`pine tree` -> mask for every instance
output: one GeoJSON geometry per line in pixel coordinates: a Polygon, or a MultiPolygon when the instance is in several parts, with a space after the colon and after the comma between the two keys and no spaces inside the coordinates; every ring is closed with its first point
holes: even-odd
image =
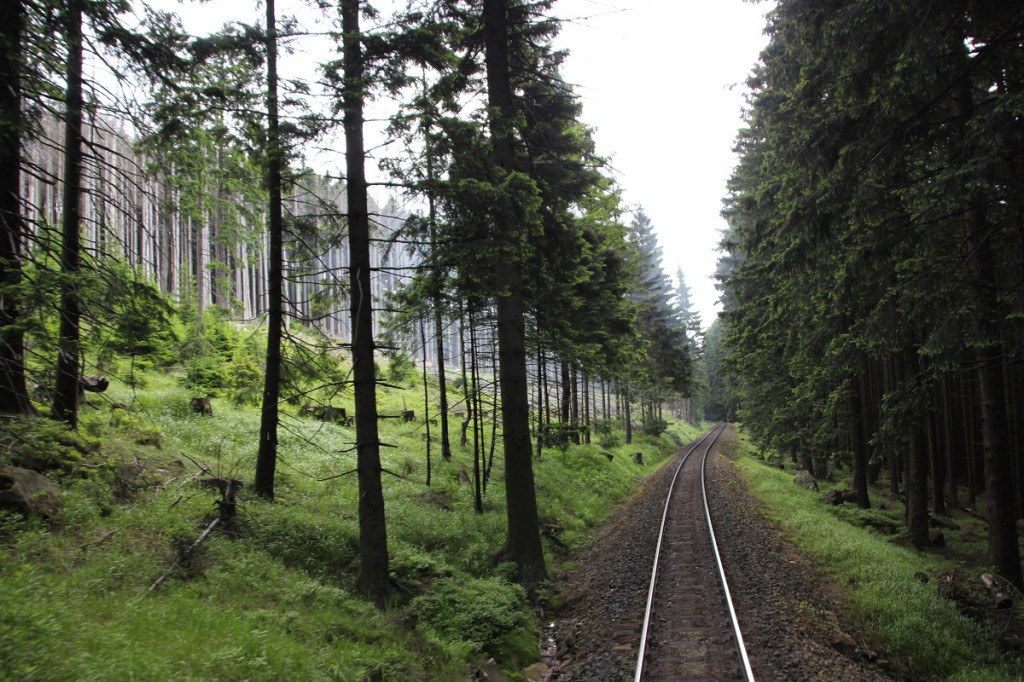
{"type": "Polygon", "coordinates": [[[22,76],[24,9],[22,0],[11,0],[0,7],[0,413],[26,413],[32,410],[26,387],[24,359],[24,337],[21,320],[22,251],[25,243],[25,230],[21,202],[22,137],[26,131],[22,113],[22,76]]]}

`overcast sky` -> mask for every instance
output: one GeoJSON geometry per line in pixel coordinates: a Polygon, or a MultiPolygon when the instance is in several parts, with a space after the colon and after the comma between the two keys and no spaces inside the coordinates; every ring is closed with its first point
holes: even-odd
{"type": "MultiPolygon", "coordinates": [[[[642,206],[654,225],[663,249],[663,266],[673,279],[680,267],[691,290],[692,302],[707,328],[716,316],[718,295],[712,278],[718,256],[717,247],[725,223],[720,215],[722,197],[735,160],[732,147],[740,125],[746,79],[765,44],[764,15],[774,3],[721,0],[557,0],[553,13],[564,21],[556,45],[571,52],[562,73],[583,99],[583,122],[594,128],[598,153],[611,159],[614,174],[629,205],[642,206]]],[[[181,14],[189,31],[203,33],[218,29],[225,21],[261,22],[262,9],[232,0],[215,0],[201,5],[175,0],[150,0],[181,14]]],[[[310,80],[318,75],[309,68],[320,61],[319,53],[329,49],[306,37],[298,55],[284,56],[283,68],[310,80]]],[[[337,174],[343,162],[337,152],[310,161],[337,174]]],[[[280,15],[292,13],[303,4],[290,0],[277,3],[280,15]]],[[[384,9],[402,3],[395,0],[377,0],[371,4],[384,9]]]]}
{"type": "Polygon", "coordinates": [[[763,33],[765,14],[774,3],[716,0],[559,0],[554,9],[559,17],[576,19],[565,22],[557,43],[572,52],[564,67],[564,76],[583,98],[583,121],[596,129],[595,138],[600,154],[611,157],[616,177],[629,204],[642,205],[655,227],[662,247],[665,270],[672,278],[681,267],[705,327],[710,325],[718,310],[713,278],[720,232],[726,226],[720,214],[725,185],[736,160],[731,150],[741,121],[746,79],[767,41],[763,33]]]}

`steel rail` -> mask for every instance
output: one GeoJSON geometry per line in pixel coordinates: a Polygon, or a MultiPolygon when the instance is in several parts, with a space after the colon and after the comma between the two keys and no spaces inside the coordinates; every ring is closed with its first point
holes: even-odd
{"type": "Polygon", "coordinates": [[[729,610],[732,626],[736,641],[739,654],[743,664],[745,679],[749,682],[754,682],[754,676],[732,598],[714,530],[707,494],[706,483],[706,470],[707,456],[710,452],[710,446],[702,458],[701,465],[701,488],[706,520],[719,574],[729,610]]]}
{"type": "Polygon", "coordinates": [[[657,541],[638,653],[634,682],[642,682],[648,637],[652,615],[658,568],[667,522],[670,503],[679,474],[691,455],[695,451],[711,438],[701,459],[701,484],[703,504],[711,542],[730,613],[730,617],[740,656],[743,662],[745,678],[748,682],[754,682],[754,678],[725,575],[712,524],[707,497],[704,472],[707,456],[725,429],[723,424],[710,430],[685,453],[675,471],[667,494],[657,541]]]}
{"type": "Polygon", "coordinates": [[[651,618],[660,557],[670,504],[675,485],[680,471],[694,451],[698,448],[716,432],[714,428],[702,436],[683,456],[673,475],[666,498],[658,534],[642,628],[634,682],[641,682],[643,673],[644,662],[651,618]]]}

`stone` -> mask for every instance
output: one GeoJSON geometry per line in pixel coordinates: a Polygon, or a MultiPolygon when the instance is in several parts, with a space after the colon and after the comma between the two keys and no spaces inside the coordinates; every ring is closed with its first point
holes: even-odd
{"type": "Polygon", "coordinates": [[[527,682],[543,682],[548,679],[550,673],[550,669],[548,665],[542,662],[538,662],[524,669],[522,673],[526,681],[527,682]]]}
{"type": "Polygon", "coordinates": [[[930,526],[934,528],[942,528],[950,530],[960,530],[960,526],[951,519],[937,514],[930,517],[929,522],[930,526]]]}
{"type": "Polygon", "coordinates": [[[17,467],[9,467],[0,472],[0,485],[8,485],[7,489],[0,489],[0,508],[50,519],[60,508],[60,489],[58,485],[38,472],[17,467]]]}
{"type": "Polygon", "coordinates": [[[420,502],[431,504],[436,507],[446,511],[453,511],[454,508],[450,500],[440,491],[432,488],[423,491],[417,495],[415,499],[420,502]]]}
{"type": "Polygon", "coordinates": [[[475,678],[477,680],[492,682],[511,682],[511,680],[501,669],[494,659],[490,659],[477,670],[475,678]]]}
{"type": "Polygon", "coordinates": [[[819,490],[817,481],[813,475],[813,474],[805,470],[798,473],[794,478],[794,483],[806,489],[816,492],[819,490]]]}
{"type": "Polygon", "coordinates": [[[843,492],[837,489],[833,489],[822,495],[822,501],[828,504],[835,506],[843,504],[845,500],[845,497],[843,492]]]}

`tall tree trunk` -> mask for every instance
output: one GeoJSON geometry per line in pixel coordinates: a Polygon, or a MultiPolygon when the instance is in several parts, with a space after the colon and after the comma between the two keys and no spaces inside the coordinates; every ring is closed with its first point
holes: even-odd
{"type": "MultiPolygon", "coordinates": [[[[916,408],[908,428],[907,476],[905,486],[906,516],[909,535],[913,545],[922,548],[928,546],[928,454],[924,424],[925,418],[916,414],[916,408]]],[[[915,348],[908,346],[904,351],[900,363],[900,380],[909,389],[919,382],[920,367],[920,359],[915,348]]]]}
{"type": "Polygon", "coordinates": [[[560,359],[560,375],[561,379],[560,384],[561,391],[560,398],[560,423],[565,424],[570,424],[571,387],[571,374],[568,360],[560,359]]]}
{"type": "Polygon", "coordinates": [[[854,487],[857,497],[857,505],[863,509],[870,509],[870,504],[867,469],[869,457],[867,440],[864,427],[865,419],[863,409],[863,402],[861,394],[864,386],[864,371],[858,371],[851,381],[851,387],[849,402],[851,416],[850,431],[853,451],[854,487]]]}
{"type": "Polygon", "coordinates": [[[544,378],[545,368],[543,348],[538,340],[537,357],[538,376],[537,381],[537,404],[536,427],[536,439],[537,443],[536,456],[538,460],[541,459],[543,451],[544,427],[544,397],[545,389],[544,378]]]}
{"type": "MultiPolygon", "coordinates": [[[[444,327],[442,313],[442,272],[437,263],[436,226],[436,206],[433,191],[428,194],[429,234],[433,284],[432,298],[433,316],[435,334],[437,371],[439,386],[439,407],[441,458],[446,461],[452,459],[448,419],[448,404],[445,365],[444,327]]],[[[428,135],[426,146],[426,156],[428,179],[432,186],[434,179],[433,154],[428,135]]]]}
{"type": "Polygon", "coordinates": [[[633,429],[631,409],[629,385],[627,384],[622,395],[625,435],[625,444],[632,444],[633,438],[633,429]]]}
{"type": "MultiPolygon", "coordinates": [[[[983,199],[973,189],[967,197],[963,217],[970,257],[968,264],[978,289],[979,307],[975,315],[978,327],[979,344],[977,350],[979,393],[982,415],[982,443],[985,467],[985,483],[988,496],[988,534],[989,558],[1001,575],[1019,589],[1024,589],[1024,577],[1021,570],[1019,544],[1016,528],[1016,517],[1011,456],[1008,450],[1008,427],[1000,324],[1005,318],[1001,309],[992,240],[995,229],[986,218],[983,199]]],[[[965,128],[973,113],[971,84],[964,76],[958,84],[954,99],[954,110],[960,121],[960,139],[966,137],[965,128]]],[[[959,43],[957,50],[964,54],[963,46],[959,43]]]]}
{"type": "Polygon", "coordinates": [[[424,318],[421,316],[419,319],[419,329],[421,338],[422,358],[423,363],[422,368],[422,374],[424,397],[424,423],[426,442],[426,478],[425,485],[431,486],[431,472],[432,466],[431,457],[432,445],[431,440],[430,417],[430,401],[428,383],[428,373],[427,368],[428,360],[427,341],[424,318]]]}
{"type": "Polygon", "coordinates": [[[482,437],[482,418],[480,406],[480,388],[478,368],[476,329],[475,317],[471,309],[469,313],[469,373],[472,390],[467,384],[467,400],[471,406],[468,416],[472,418],[473,432],[473,450],[474,494],[475,510],[479,513],[483,513],[482,498],[484,487],[481,461],[482,437]]]}
{"type": "Polygon", "coordinates": [[[358,591],[382,606],[390,592],[387,533],[382,485],[374,361],[373,307],[371,280],[370,233],[363,133],[364,73],[359,16],[360,0],[341,0],[344,69],[343,116],[346,141],[347,198],[350,257],[350,280],[353,377],[359,498],[360,564],[356,582],[358,591]]]}
{"type": "Polygon", "coordinates": [[[957,432],[955,428],[950,391],[950,378],[948,374],[944,374],[942,378],[940,396],[942,403],[942,415],[944,450],[946,461],[948,496],[948,504],[955,508],[959,506],[959,502],[957,485],[956,454],[955,441],[957,432]]]}
{"type": "Polygon", "coordinates": [[[279,121],[277,58],[277,41],[275,0],[266,0],[267,35],[266,40],[267,62],[267,148],[268,226],[269,247],[267,257],[268,276],[267,341],[265,375],[262,397],[261,420],[254,487],[257,494],[267,499],[273,499],[276,464],[281,368],[281,354],[283,319],[283,242],[282,169],[283,150],[280,138],[279,121]]]}
{"type": "Polygon", "coordinates": [[[81,251],[80,214],[83,153],[82,146],[82,69],[83,51],[82,40],[83,0],[69,0],[66,8],[65,25],[67,50],[64,152],[64,176],[62,216],[61,281],[60,320],[56,382],[52,411],[53,417],[73,427],[77,426],[80,364],[80,315],[79,278],[81,251]]]}
{"type": "MultiPolygon", "coordinates": [[[[505,257],[499,258],[494,271],[494,280],[499,293],[496,304],[497,314],[502,410],[503,440],[506,470],[507,541],[504,549],[508,557],[517,567],[518,581],[529,590],[536,589],[547,576],[541,540],[532,466],[525,342],[525,308],[521,265],[515,257],[509,257],[516,227],[509,216],[499,212],[495,215],[497,239],[505,257]]],[[[514,170],[514,154],[512,133],[513,97],[510,81],[508,53],[509,43],[506,0],[484,0],[483,13],[488,99],[491,114],[489,122],[494,162],[504,175],[514,170]]]]}
{"type": "Polygon", "coordinates": [[[24,224],[21,212],[21,168],[23,123],[21,109],[22,96],[21,79],[22,37],[24,19],[22,0],[9,0],[0,6],[0,292],[0,407],[0,413],[28,413],[32,411],[26,385],[24,361],[24,338],[19,322],[20,307],[21,257],[24,235],[24,224]]]}
{"type": "Polygon", "coordinates": [[[448,461],[452,458],[449,431],[447,384],[444,352],[444,331],[439,299],[434,301],[434,320],[437,360],[437,372],[439,385],[438,396],[438,403],[441,453],[442,460],[448,461]]]}

